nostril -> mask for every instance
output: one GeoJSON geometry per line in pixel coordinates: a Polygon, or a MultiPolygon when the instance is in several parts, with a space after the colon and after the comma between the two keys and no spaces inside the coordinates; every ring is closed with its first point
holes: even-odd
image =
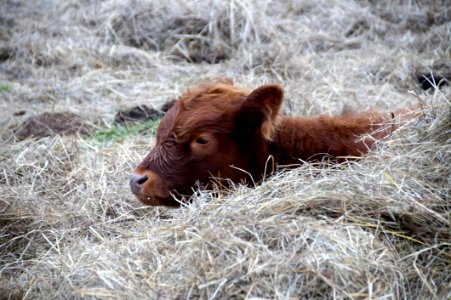
{"type": "Polygon", "coordinates": [[[140,176],[134,175],[130,180],[130,186],[133,193],[137,194],[142,193],[141,189],[142,189],[141,185],[147,181],[149,179],[148,176],[144,175],[145,176],[140,176]]]}
{"type": "Polygon", "coordinates": [[[145,175],[143,176],[139,176],[141,177],[136,178],[136,184],[140,185],[147,181],[148,179],[149,178],[145,175]]]}

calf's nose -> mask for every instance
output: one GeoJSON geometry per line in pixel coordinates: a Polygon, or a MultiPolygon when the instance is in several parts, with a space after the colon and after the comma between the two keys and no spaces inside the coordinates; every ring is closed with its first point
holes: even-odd
{"type": "Polygon", "coordinates": [[[175,206],[179,206],[179,203],[173,199],[165,182],[160,176],[151,170],[145,169],[138,167],[130,177],[130,186],[131,190],[135,195],[142,203],[154,206],[158,205],[175,206]]]}
{"type": "Polygon", "coordinates": [[[137,194],[141,194],[142,192],[142,184],[143,184],[149,179],[148,176],[144,175],[132,175],[131,179],[130,180],[130,186],[133,193],[137,194]]]}

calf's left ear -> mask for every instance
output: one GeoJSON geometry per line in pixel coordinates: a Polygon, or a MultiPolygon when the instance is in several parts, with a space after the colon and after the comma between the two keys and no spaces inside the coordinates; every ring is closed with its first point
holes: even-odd
{"type": "Polygon", "coordinates": [[[247,135],[248,134],[256,133],[260,130],[263,137],[268,140],[272,140],[277,123],[279,112],[283,98],[283,90],[280,85],[274,84],[269,84],[261,86],[250,93],[240,107],[237,115],[236,122],[237,129],[247,135]]]}

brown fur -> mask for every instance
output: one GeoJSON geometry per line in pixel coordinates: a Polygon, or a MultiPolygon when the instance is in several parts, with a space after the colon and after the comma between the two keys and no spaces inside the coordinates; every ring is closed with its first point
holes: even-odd
{"type": "Polygon", "coordinates": [[[151,205],[178,205],[171,195],[191,195],[196,187],[207,187],[220,178],[238,182],[257,182],[262,179],[268,159],[271,155],[277,165],[298,164],[302,161],[320,160],[327,156],[339,160],[347,156],[360,156],[372,148],[375,140],[384,138],[392,132],[393,126],[389,124],[392,119],[392,115],[373,112],[355,114],[350,112],[337,116],[321,116],[305,118],[280,117],[279,112],[283,97],[283,89],[278,85],[264,85],[251,92],[235,87],[229,80],[218,80],[191,88],[167,113],[159,125],[156,145],[136,169],[130,183],[133,193],[144,203],[151,205]],[[372,134],[367,139],[358,139],[364,134],[372,134]]]}

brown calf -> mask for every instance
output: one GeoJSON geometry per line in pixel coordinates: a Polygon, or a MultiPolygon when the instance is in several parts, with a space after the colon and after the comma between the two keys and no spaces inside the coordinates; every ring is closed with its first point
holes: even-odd
{"type": "Polygon", "coordinates": [[[130,184],[132,192],[145,204],[175,206],[180,205],[172,196],[191,195],[195,187],[207,187],[220,178],[230,180],[235,183],[244,181],[251,182],[259,182],[265,174],[268,158],[272,156],[274,161],[278,165],[298,164],[302,161],[320,160],[326,156],[339,159],[344,156],[360,156],[371,149],[375,140],[382,139],[391,133],[393,126],[389,124],[394,115],[371,112],[356,114],[349,113],[338,116],[321,116],[305,118],[281,117],[279,112],[283,98],[283,89],[277,84],[263,85],[252,92],[236,87],[227,79],[199,85],[189,90],[167,113],[161,121],[157,130],[156,145],[138,166],[131,177],[130,184]],[[366,134],[370,134],[364,140],[360,137],[366,134]]]}

